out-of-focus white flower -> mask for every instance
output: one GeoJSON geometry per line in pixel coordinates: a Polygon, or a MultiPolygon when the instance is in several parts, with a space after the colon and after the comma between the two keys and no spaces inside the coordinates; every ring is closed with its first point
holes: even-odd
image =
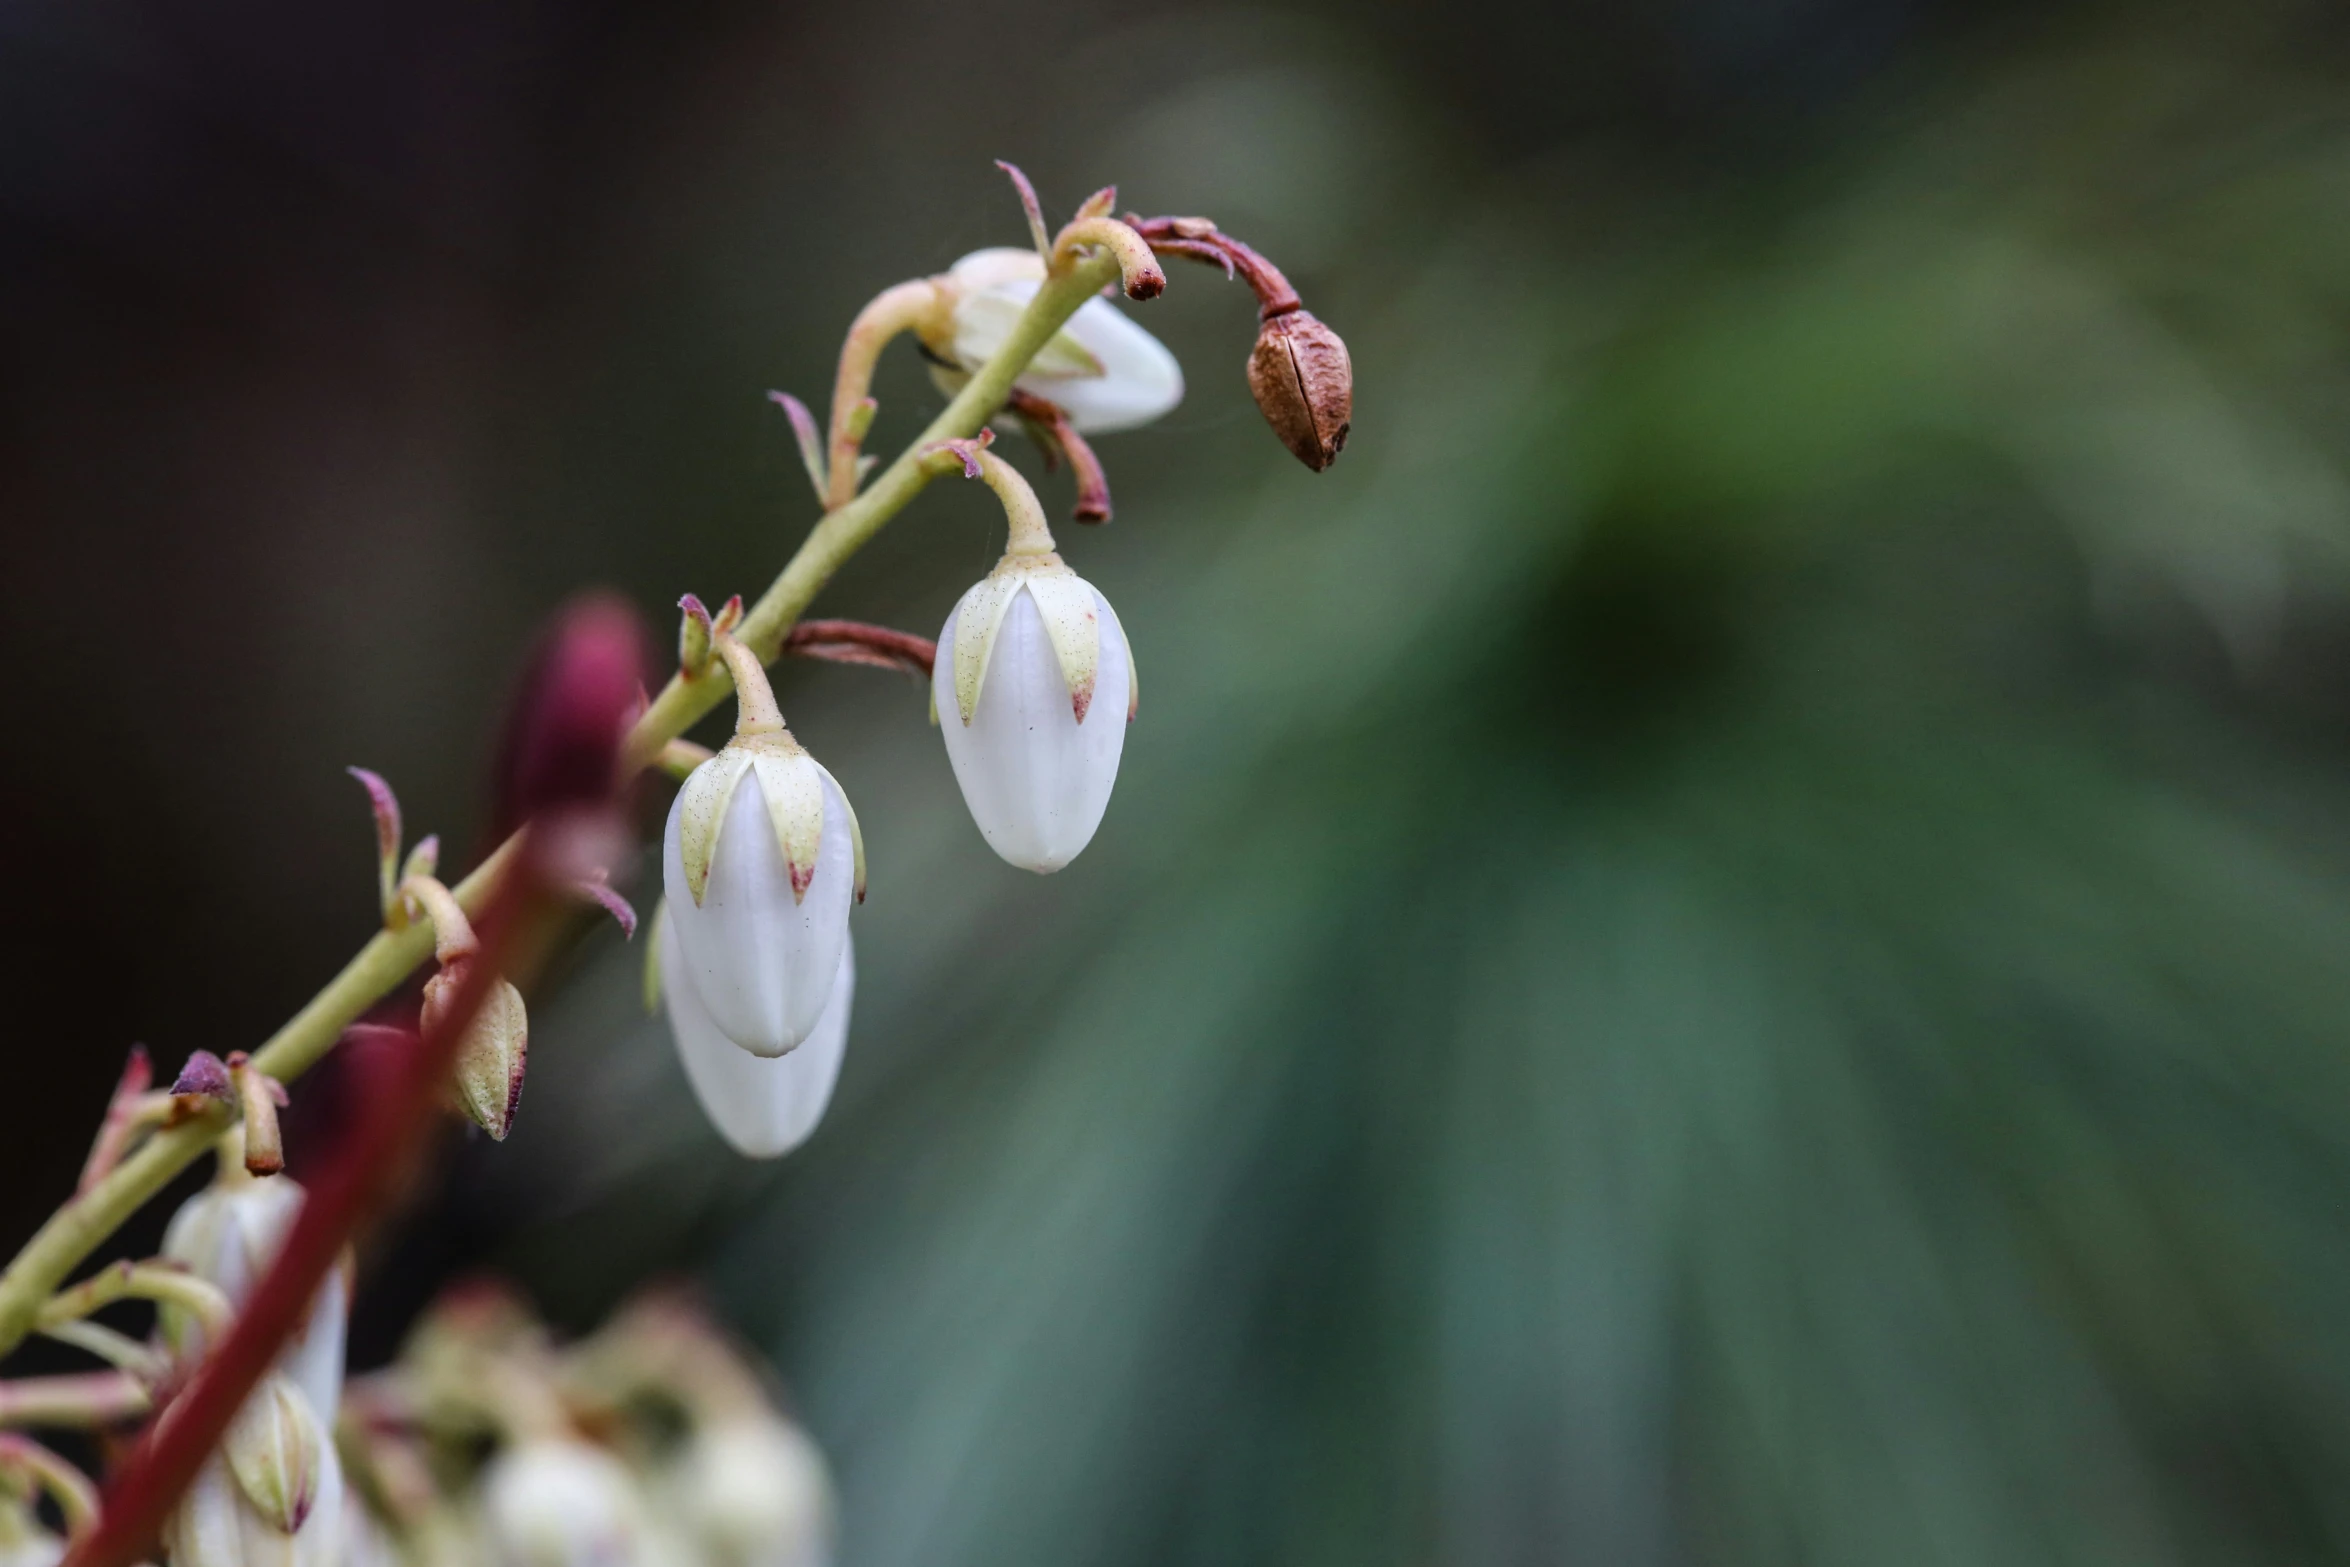
{"type": "Polygon", "coordinates": [[[801,1145],[813,1132],[829,1103],[845,1050],[855,985],[854,939],[844,939],[838,972],[818,1022],[797,1047],[779,1058],[760,1058],[737,1045],[713,1022],[678,948],[675,920],[665,917],[656,922],[661,989],[682,1064],[699,1102],[719,1133],[742,1154],[754,1158],[776,1158],[801,1145]]]}
{"type": "MultiPolygon", "coordinates": [[[[223,1451],[211,1455],[165,1524],[164,1542],[172,1567],[342,1567],[343,1476],[332,1443],[320,1443],[313,1498],[298,1528],[287,1533],[255,1506],[223,1451]]],[[[298,1389],[287,1388],[290,1398],[302,1399],[298,1389]]]]}
{"type": "Polygon", "coordinates": [[[739,1416],[714,1422],[696,1432],[670,1470],[662,1491],[671,1517],[686,1530],[709,1567],[823,1567],[830,1554],[833,1508],[830,1480],[821,1453],[805,1434],[786,1422],[767,1417],[739,1416]]]}
{"type": "MultiPolygon", "coordinates": [[[[1015,386],[1060,406],[1080,433],[1108,433],[1147,424],[1177,407],[1185,391],[1180,365],[1167,349],[1105,298],[1088,299],[1038,354],[1015,386]]],[[[950,393],[1000,349],[1043,280],[1044,264],[1035,251],[993,247],[965,255],[940,281],[953,297],[944,321],[923,333],[942,384],[950,393]]]]}
{"type": "MultiPolygon", "coordinates": [[[[214,1183],[187,1200],[167,1227],[161,1253],[219,1288],[232,1306],[241,1309],[280,1248],[304,1200],[303,1188],[287,1176],[253,1177],[244,1171],[239,1158],[224,1158],[214,1183]]],[[[339,1266],[322,1283],[308,1315],[281,1355],[277,1366],[301,1389],[322,1429],[331,1429],[338,1410],[344,1367],[348,1280],[339,1266]]],[[[185,1312],[167,1306],[159,1315],[166,1341],[182,1360],[192,1360],[206,1349],[202,1325],[185,1312]]]]}
{"type": "Polygon", "coordinates": [[[481,1496],[485,1543],[493,1567],[636,1567],[645,1537],[644,1514],[634,1481],[620,1461],[600,1448],[566,1438],[524,1441],[497,1454],[483,1474],[481,1496]]]}
{"type": "Polygon", "coordinates": [[[863,892],[863,853],[853,814],[835,780],[786,733],[739,737],[690,775],[673,803],[664,834],[664,887],[682,975],[688,976],[711,1020],[728,1039],[756,1056],[775,1057],[791,1050],[815,1030],[842,965],[851,902],[863,892]]]}
{"type": "Polygon", "coordinates": [[[0,1490],[0,1567],[55,1567],[64,1554],[65,1541],[42,1525],[27,1500],[0,1490]]]}
{"type": "Polygon", "coordinates": [[[346,1487],[341,1526],[342,1567],[403,1567],[400,1552],[382,1523],[358,1494],[356,1487],[346,1487]]]}
{"type": "Polygon", "coordinates": [[[1106,811],[1138,691],[1131,651],[1115,613],[1102,595],[1054,556],[1007,554],[994,571],[965,594],[942,627],[933,674],[934,696],[950,761],[970,812],[991,847],[1009,863],[1042,873],[1061,869],[1087,845],[1106,811]]]}

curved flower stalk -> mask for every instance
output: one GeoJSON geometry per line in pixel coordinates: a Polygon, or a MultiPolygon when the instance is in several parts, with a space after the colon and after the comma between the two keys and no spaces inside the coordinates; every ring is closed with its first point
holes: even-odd
{"type": "Polygon", "coordinates": [[[712,1124],[735,1150],[750,1158],[771,1159],[792,1151],[811,1136],[828,1106],[845,1051],[855,985],[854,941],[845,938],[838,972],[817,1023],[797,1047],[780,1057],[765,1058],[742,1048],[713,1021],[683,963],[674,928],[665,907],[656,917],[654,987],[664,1002],[679,1056],[693,1091],[712,1124]]]}
{"type": "Polygon", "coordinates": [[[1228,277],[1243,278],[1259,299],[1260,331],[1246,370],[1252,396],[1277,437],[1309,470],[1326,470],[1343,449],[1351,426],[1353,379],[1350,354],[1339,335],[1308,310],[1279,268],[1247,244],[1221,232],[1211,220],[1194,217],[1140,218],[1129,214],[1129,224],[1155,251],[1222,267],[1228,277]]]}
{"type": "MultiPolygon", "coordinates": [[[[222,1141],[218,1171],[213,1183],[187,1200],[168,1225],[161,1253],[217,1287],[233,1307],[243,1307],[279,1251],[305,1200],[304,1189],[288,1176],[255,1177],[244,1166],[241,1130],[232,1130],[222,1141]]],[[[329,1428],[337,1414],[343,1377],[349,1281],[347,1265],[330,1271],[314,1298],[306,1319],[281,1352],[279,1367],[302,1391],[314,1416],[329,1428]]],[[[191,1362],[210,1347],[203,1323],[191,1312],[166,1304],[158,1318],[165,1340],[182,1363],[191,1362]]]]}
{"type": "Polygon", "coordinates": [[[999,856],[1020,867],[1046,874],[1068,864],[1090,841],[1106,810],[1139,690],[1130,647],[1108,600],[1061,561],[1034,494],[1017,472],[978,442],[958,442],[940,454],[997,491],[1011,524],[1007,551],[993,571],[963,596],[941,630],[932,688],[951,765],[974,820],[999,856]]]}
{"type": "Polygon", "coordinates": [[[87,1532],[96,1509],[96,1489],[84,1473],[50,1449],[14,1433],[0,1433],[0,1567],[53,1567],[65,1554],[67,1542],[43,1525],[35,1509],[38,1499],[45,1494],[57,1507],[68,1530],[78,1537],[87,1532]]]}
{"type": "Polygon", "coordinates": [[[775,1057],[795,1048],[815,1030],[842,966],[851,901],[861,901],[865,881],[862,837],[838,782],[789,734],[757,658],[729,635],[716,644],[734,674],[740,709],[736,734],[719,753],[693,771],[675,797],[663,835],[663,881],[678,958],[672,980],[679,991],[690,986],[711,1022],[733,1043],[756,1056],[775,1057]]]}

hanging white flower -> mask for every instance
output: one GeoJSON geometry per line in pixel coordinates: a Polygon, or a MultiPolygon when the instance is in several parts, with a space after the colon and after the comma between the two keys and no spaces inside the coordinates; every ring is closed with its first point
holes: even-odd
{"type": "Polygon", "coordinates": [[[1040,507],[1023,477],[980,442],[947,442],[939,451],[996,491],[1010,521],[1007,551],[991,573],[962,596],[941,629],[933,671],[933,695],[952,767],[970,812],[991,847],[1009,863],[1044,874],[1062,868],[1088,844],[1103,817],[1117,774],[1127,724],[1136,713],[1138,682],[1130,646],[1107,599],[1060,560],[1040,507]]]}
{"type": "Polygon", "coordinates": [[[673,920],[657,917],[655,934],[660,988],[679,1055],[694,1093],[714,1126],[737,1151],[751,1158],[777,1158],[802,1144],[813,1133],[829,1102],[844,1055],[854,993],[855,967],[853,938],[844,940],[839,968],[829,997],[813,1030],[790,1052],[778,1058],[761,1058],[740,1047],[714,1023],[680,954],[673,920]]]}
{"type": "MultiPolygon", "coordinates": [[[[233,1133],[213,1183],[187,1200],[168,1225],[161,1252],[220,1289],[232,1307],[241,1309],[274,1259],[305,1199],[304,1189],[287,1175],[256,1177],[246,1172],[233,1133]]],[[[343,1268],[330,1269],[304,1321],[281,1354],[277,1365],[302,1391],[321,1424],[330,1430],[338,1412],[343,1377],[349,1282],[343,1268]]],[[[201,1355],[206,1347],[203,1326],[184,1311],[165,1306],[159,1318],[166,1342],[185,1363],[201,1355]]]]}
{"type": "Polygon", "coordinates": [[[757,660],[728,637],[721,644],[735,675],[741,714],[735,738],[688,777],[674,801],[664,833],[663,880],[682,973],[688,975],[711,1020],[728,1039],[756,1056],[774,1057],[791,1050],[815,1029],[842,965],[851,903],[863,896],[863,843],[847,800],[833,778],[786,731],[757,660]]]}
{"type": "Polygon", "coordinates": [[[483,1536],[492,1567],[635,1567],[646,1532],[641,1503],[629,1473],[613,1455],[583,1442],[560,1437],[526,1440],[501,1451],[484,1470],[481,1486],[483,1536]]]}
{"type": "MultiPolygon", "coordinates": [[[[1108,433],[1148,424],[1178,406],[1184,394],[1183,371],[1170,351],[1105,298],[1088,299],[1043,347],[1015,386],[1059,405],[1082,434],[1108,433]]],[[[989,248],[965,256],[939,281],[952,299],[943,321],[933,321],[923,335],[942,385],[952,394],[964,375],[982,365],[1000,349],[1044,279],[1044,262],[1033,249],[989,248]]]]}
{"type": "Polygon", "coordinates": [[[1047,564],[1007,556],[1004,563],[965,594],[942,628],[932,681],[948,755],[968,807],[990,846],[1009,863],[1044,874],[1065,866],[1089,843],[1104,816],[1117,775],[1128,720],[1138,691],[1130,650],[1114,611],[1099,592],[1055,558],[1047,564]]]}
{"type": "Polygon", "coordinates": [[[668,1471],[662,1493],[670,1516],[688,1535],[709,1567],[823,1567],[830,1555],[833,1508],[831,1484],[821,1452],[798,1427],[769,1415],[745,1414],[715,1420],[697,1430],[668,1471]]]}

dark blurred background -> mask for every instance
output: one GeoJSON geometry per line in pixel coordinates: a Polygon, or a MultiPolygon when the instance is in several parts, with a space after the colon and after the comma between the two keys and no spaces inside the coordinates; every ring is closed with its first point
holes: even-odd
{"type": "MultiPolygon", "coordinates": [[[[1119,516],[1063,543],[1122,612],[1147,685],[1114,805],[1091,851],[1048,881],[1000,865],[965,817],[918,687],[874,671],[789,667],[784,706],[856,800],[873,854],[853,1048],[825,1129],[780,1166],[740,1162],[703,1125],[616,934],[595,933],[535,1012],[531,1079],[508,1144],[465,1144],[367,1265],[358,1352],[378,1358],[443,1278],[502,1267],[576,1327],[650,1275],[689,1273],[778,1364],[843,1484],[845,1563],[2317,1564],[2350,1557],[2350,33],[2322,6],[1964,8],[1898,0],[1151,9],[888,0],[856,7],[78,2],[0,12],[0,628],[20,698],[7,732],[8,1243],[66,1193],[125,1046],[248,1048],[298,1006],[372,927],[372,843],[350,762],[388,774],[418,830],[478,849],[497,708],[536,624],[575,589],[617,585],[666,631],[674,598],[763,586],[813,516],[772,386],[822,403],[840,330],[873,291],[1023,232],[991,157],[1023,162],[1056,213],[1108,180],[1142,211],[1207,213],[1274,256],[1354,349],[1359,399],[1349,452],[1317,478],[1278,449],[1245,395],[1246,293],[1190,267],[1143,317],[1185,360],[1192,396],[1160,426],[1102,441],[1119,516]]],[[[938,486],[849,567],[820,608],[931,632],[1000,546],[986,496],[938,486]]],[[[904,347],[884,367],[876,449],[894,450],[940,403],[904,347]]],[[[297,1096],[298,1141],[334,1104],[329,1080],[297,1096]]]]}

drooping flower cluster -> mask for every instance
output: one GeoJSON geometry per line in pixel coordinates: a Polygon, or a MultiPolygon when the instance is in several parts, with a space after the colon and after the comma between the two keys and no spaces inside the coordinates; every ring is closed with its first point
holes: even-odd
{"type": "Polygon", "coordinates": [[[421,1320],[394,1366],[353,1382],[343,1437],[355,1471],[354,1536],[386,1543],[417,1567],[819,1567],[829,1559],[833,1506],[827,1469],[813,1441],[780,1413],[754,1365],[686,1299],[668,1293],[639,1301],[579,1344],[557,1345],[517,1296],[495,1285],[473,1283],[452,1291],[421,1320]]]}
{"type": "MultiPolygon", "coordinates": [[[[343,1560],[344,1473],[331,1434],[340,1408],[350,1284],[347,1267],[331,1272],[271,1373],[261,1380],[171,1516],[164,1537],[174,1567],[333,1567],[343,1560]]],[[[305,1201],[303,1190],[287,1175],[254,1176],[245,1157],[247,1128],[224,1137],[215,1182],[186,1201],[167,1228],[162,1255],[216,1290],[231,1310],[244,1306],[274,1260],[305,1201]]],[[[192,1366],[220,1330],[202,1314],[166,1299],[158,1310],[158,1330],[175,1366],[192,1366]]]]}
{"type": "Polygon", "coordinates": [[[522,988],[562,934],[558,890],[601,904],[633,936],[636,916],[609,883],[629,855],[625,788],[655,761],[681,781],[661,839],[662,904],[647,946],[649,1002],[665,1009],[688,1082],[723,1137],[748,1156],[776,1157],[807,1141],[824,1115],[843,1063],[858,977],[849,917],[866,892],[865,844],[845,790],[786,728],[763,666],[785,652],[911,671],[927,677],[950,768],[981,837],[1009,865],[1046,874],[1071,864],[1103,824],[1140,694],[1135,655],[1109,599],[1062,560],[1033,489],[993,446],[988,420],[1015,419],[1052,467],[1071,468],[1078,522],[1110,519],[1109,481],[1088,439],[1160,419],[1186,392],[1177,360],[1106,296],[1150,300],[1166,287],[1161,255],[1218,264],[1257,292],[1260,321],[1246,381],[1269,426],[1317,472],[1343,449],[1353,413],[1348,351],[1267,260],[1201,218],[1114,219],[1115,189],[1097,192],[1054,234],[1025,178],[1010,166],[1035,249],[988,249],[880,294],[858,316],[841,351],[828,430],[782,393],[825,516],[755,608],[684,601],[677,673],[657,697],[644,692],[638,620],[612,599],[576,606],[545,644],[509,728],[495,820],[506,842],[454,886],[440,881],[437,838],[407,848],[391,787],[355,768],[376,809],[378,932],[335,982],[254,1055],[196,1052],[166,1092],[134,1049],[86,1165],[81,1192],[0,1277],[0,1353],[37,1331],[105,1361],[105,1372],[0,1381],[0,1567],[52,1567],[67,1550],[102,1567],[129,1567],[160,1538],[172,1567],[815,1567],[827,1559],[832,1505],[822,1459],[711,1325],[673,1298],[643,1304],[582,1345],[558,1348],[511,1296],[475,1290],[442,1302],[396,1366],[353,1393],[342,1381],[350,1241],[440,1103],[502,1140],[518,1112],[530,1040],[522,988]],[[991,487],[1009,523],[1002,559],[949,608],[938,641],[852,622],[796,618],[848,554],[931,480],[958,471],[991,487]],[[289,1176],[276,1116],[290,1081],[339,1042],[365,1037],[401,1067],[374,1080],[315,1206],[289,1176]],[[916,338],[951,406],[868,490],[875,359],[901,333],[916,338]],[[68,1279],[109,1230],[208,1146],[220,1172],[171,1222],[161,1255],[68,1279]],[[14,1427],[47,1423],[121,1433],[164,1407],[100,1512],[94,1483],[14,1427]],[[735,735],[715,756],[681,736],[732,689],[735,735]],[[94,1315],[127,1298],[157,1307],[157,1333],[143,1342],[94,1315]],[[430,952],[432,969],[405,1001],[394,994],[430,952]]]}
{"type": "MultiPolygon", "coordinates": [[[[712,617],[689,595],[680,632],[680,676],[701,680],[724,653],[744,715],[728,748],[687,770],[663,840],[664,915],[650,955],[649,997],[662,997],[690,1085],[722,1135],[744,1154],[770,1158],[804,1142],[822,1115],[841,1066],[854,984],[841,856],[854,849],[856,899],[864,895],[863,851],[844,794],[784,730],[758,661],[735,637],[740,599],[712,617]]],[[[981,430],[975,439],[943,441],[924,455],[931,474],[959,470],[996,491],[1009,522],[1006,553],[953,607],[926,661],[953,776],[986,843],[1009,864],[1044,874],[1064,868],[1089,844],[1104,818],[1140,692],[1134,652],[1108,599],[1061,560],[1034,493],[981,430]]],[[[828,440],[796,398],[774,394],[792,418],[815,491],[834,510],[855,500],[869,461],[858,450],[877,407],[867,391],[880,349],[899,332],[914,333],[942,390],[958,396],[1020,335],[1039,291],[1085,256],[1114,257],[1127,296],[1147,300],[1165,287],[1153,246],[1245,276],[1260,298],[1260,335],[1247,372],[1252,394],[1282,442],[1317,471],[1336,458],[1351,421],[1351,370],[1343,342],[1309,313],[1272,263],[1202,219],[1113,220],[1114,189],[1096,193],[1057,237],[1049,234],[1029,182],[1007,164],[1030,221],[1034,249],[991,248],[967,254],[945,273],[886,289],[858,316],[841,353],[828,440]]],[[[1085,436],[1136,428],[1180,404],[1185,380],[1173,354],[1105,298],[1093,297],[1032,346],[1006,404],[1047,454],[1076,471],[1080,522],[1110,516],[1108,484],[1085,436]]],[[[795,651],[903,668],[916,638],[834,621],[795,651]]]]}

